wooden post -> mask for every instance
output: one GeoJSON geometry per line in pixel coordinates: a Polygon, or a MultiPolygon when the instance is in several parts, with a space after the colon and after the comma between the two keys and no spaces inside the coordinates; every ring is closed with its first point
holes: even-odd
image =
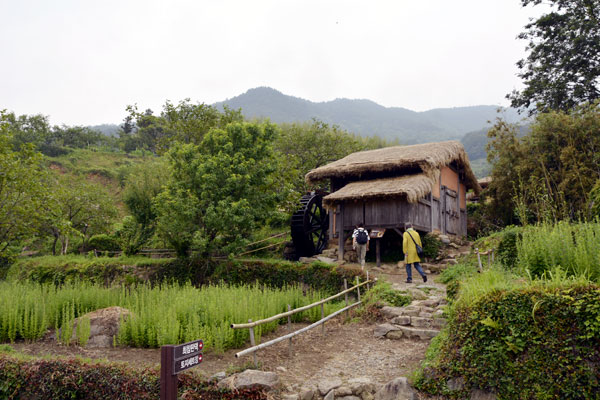
{"type": "Polygon", "coordinates": [[[375,239],[376,245],[376,263],[377,267],[379,267],[381,266],[380,247],[380,239],[375,239]]]}
{"type": "Polygon", "coordinates": [[[494,262],[494,249],[491,249],[491,261],[493,265],[494,262]]]}
{"type": "Polygon", "coordinates": [[[344,241],[345,243],[343,224],[343,203],[339,205],[340,210],[338,218],[338,260],[340,261],[344,261],[344,241]]]}
{"type": "MultiPolygon", "coordinates": [[[[358,301],[360,302],[361,300],[360,287],[358,287],[357,290],[358,301]]],[[[359,282],[359,278],[360,277],[356,276],[356,285],[358,285],[360,281],[359,282]]]]}
{"type": "MultiPolygon", "coordinates": [[[[290,336],[288,346],[288,354],[291,359],[292,355],[292,339],[290,336]]],[[[291,322],[291,315],[288,315],[288,322],[287,324],[288,328],[288,332],[290,332],[292,331],[291,322]]],[[[287,307],[288,313],[291,309],[291,307],[288,303],[287,307]]]]}
{"type": "MultiPolygon", "coordinates": [[[[249,329],[251,345],[253,347],[256,345],[255,340],[253,327],[250,327],[249,329]]],[[[254,352],[253,355],[254,366],[256,367],[258,366],[256,352],[254,352]]],[[[247,323],[251,323],[253,319],[249,319],[247,323]]]]}
{"type": "Polygon", "coordinates": [[[481,259],[480,254],[478,248],[475,248],[475,249],[477,256],[478,262],[479,272],[483,272],[481,259]]]}
{"type": "Polygon", "coordinates": [[[174,374],[173,368],[174,368],[174,345],[166,345],[161,347],[161,365],[160,388],[160,400],[177,400],[178,376],[174,374]]]}
{"type": "MultiPolygon", "coordinates": [[[[345,293],[345,302],[347,308],[349,304],[348,297],[348,293],[345,293]]],[[[348,289],[347,280],[348,279],[344,278],[344,290],[346,290],[348,289]]],[[[349,312],[348,309],[345,313],[346,315],[346,319],[350,318],[349,317],[349,312]]]]}
{"type": "MultiPolygon", "coordinates": [[[[321,319],[323,319],[325,317],[324,312],[324,304],[321,304],[321,319]]],[[[324,337],[325,333],[325,325],[324,323],[320,326],[322,326],[322,334],[324,337]]]]}
{"type": "MultiPolygon", "coordinates": [[[[366,277],[367,281],[368,282],[369,282],[369,272],[367,269],[366,273],[366,277]]],[[[366,288],[369,289],[370,284],[369,284],[369,283],[368,284],[367,282],[366,288]]]]}

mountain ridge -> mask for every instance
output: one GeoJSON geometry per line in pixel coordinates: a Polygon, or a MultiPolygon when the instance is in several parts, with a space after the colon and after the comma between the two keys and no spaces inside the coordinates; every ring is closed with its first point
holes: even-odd
{"type": "Polygon", "coordinates": [[[236,109],[241,108],[243,114],[248,118],[268,118],[276,123],[304,122],[315,118],[327,123],[337,125],[346,130],[364,136],[377,135],[387,139],[396,139],[403,144],[420,143],[455,139],[460,140],[466,133],[492,126],[489,122],[495,120],[498,115],[497,110],[501,110],[508,122],[516,122],[520,119],[516,110],[487,105],[481,105],[433,109],[424,111],[414,111],[401,107],[386,107],[368,99],[356,99],[338,98],[329,101],[315,102],[297,97],[286,95],[275,89],[264,86],[250,89],[243,94],[212,104],[219,108],[226,106],[236,109]]]}

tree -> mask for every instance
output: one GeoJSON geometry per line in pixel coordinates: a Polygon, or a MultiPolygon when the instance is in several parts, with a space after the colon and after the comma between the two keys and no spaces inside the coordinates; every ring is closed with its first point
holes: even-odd
{"type": "Polygon", "coordinates": [[[167,154],[171,175],[164,191],[157,196],[154,203],[158,216],[158,233],[176,249],[179,256],[185,256],[191,247],[199,248],[206,256],[218,249],[225,253],[234,251],[254,229],[274,212],[276,200],[275,175],[277,168],[272,145],[277,130],[273,124],[243,123],[229,123],[224,129],[213,128],[205,134],[200,145],[176,143],[167,154]]]}
{"type": "Polygon", "coordinates": [[[14,150],[14,139],[9,133],[9,127],[11,123],[10,115],[3,111],[0,114],[0,258],[7,258],[13,254],[13,250],[25,240],[36,233],[40,222],[40,215],[39,210],[46,201],[48,188],[45,181],[46,172],[43,168],[42,155],[35,151],[32,144],[19,144],[18,148],[14,150]]]}
{"type": "Polygon", "coordinates": [[[490,212],[498,217],[498,221],[505,224],[517,222],[525,223],[533,221],[571,219],[571,220],[591,218],[591,203],[590,190],[600,178],[600,101],[595,104],[580,106],[569,112],[555,111],[537,115],[531,127],[531,132],[523,137],[518,139],[516,128],[501,121],[497,122],[488,134],[491,139],[488,150],[488,161],[493,165],[492,178],[489,191],[492,197],[490,212]]]}
{"type": "Polygon", "coordinates": [[[311,123],[303,123],[281,124],[280,132],[274,143],[275,150],[283,155],[280,175],[291,181],[293,189],[300,195],[309,189],[303,177],[311,170],[344,157],[353,152],[389,146],[393,144],[377,137],[365,138],[348,133],[335,125],[331,126],[314,118],[311,123]]]}
{"type": "Polygon", "coordinates": [[[224,128],[228,123],[244,121],[240,110],[234,111],[226,108],[221,112],[212,106],[204,104],[192,104],[188,98],[175,105],[168,101],[164,105],[160,116],[155,116],[149,109],[142,113],[138,111],[136,106],[128,106],[127,110],[130,115],[125,121],[136,126],[137,130],[132,134],[124,135],[125,147],[126,151],[139,147],[149,150],[156,154],[164,154],[174,142],[200,144],[205,134],[212,128],[224,128]]]}
{"type": "Polygon", "coordinates": [[[87,181],[84,177],[75,177],[63,175],[55,176],[49,201],[40,209],[44,211],[44,222],[42,226],[54,237],[52,253],[56,254],[57,241],[61,242],[60,254],[66,254],[71,238],[75,236],[83,238],[83,247],[85,247],[85,241],[90,237],[95,234],[108,232],[117,213],[111,197],[104,188],[92,182],[87,181]]]}
{"type": "MultiPolygon", "coordinates": [[[[507,96],[513,107],[529,109],[530,115],[540,112],[547,112],[551,110],[559,110],[568,111],[578,104],[592,102],[600,97],[600,2],[596,0],[549,0],[543,4],[551,3],[553,11],[544,15],[524,26],[527,30],[519,35],[520,39],[528,40],[527,49],[530,55],[516,64],[521,72],[517,75],[524,80],[525,88],[521,91],[514,91],[507,96]]],[[[521,0],[523,6],[542,4],[542,0],[521,0]]]]}

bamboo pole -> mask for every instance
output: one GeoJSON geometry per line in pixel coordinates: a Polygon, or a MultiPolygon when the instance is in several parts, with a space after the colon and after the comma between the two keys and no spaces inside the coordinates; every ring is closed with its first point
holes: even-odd
{"type": "Polygon", "coordinates": [[[368,280],[357,285],[343,291],[337,294],[309,305],[297,308],[288,312],[286,312],[261,320],[245,324],[231,324],[231,329],[243,329],[253,327],[265,323],[271,322],[276,320],[282,318],[304,311],[322,304],[339,297],[343,295],[369,283],[368,280]]]}
{"type": "Polygon", "coordinates": [[[235,354],[235,357],[238,358],[247,354],[253,353],[259,350],[293,337],[316,327],[331,319],[345,311],[358,305],[362,302],[356,302],[347,307],[346,307],[331,314],[323,319],[312,324],[306,327],[296,331],[289,334],[255,346],[249,348],[245,350],[239,352],[235,354]]]}
{"type": "MultiPolygon", "coordinates": [[[[251,345],[254,347],[256,345],[255,342],[254,329],[255,328],[251,327],[249,329],[251,345]]],[[[256,353],[253,353],[253,356],[254,366],[257,367],[257,358],[256,353]]],[[[251,323],[253,319],[249,319],[248,322],[251,323]]]]}

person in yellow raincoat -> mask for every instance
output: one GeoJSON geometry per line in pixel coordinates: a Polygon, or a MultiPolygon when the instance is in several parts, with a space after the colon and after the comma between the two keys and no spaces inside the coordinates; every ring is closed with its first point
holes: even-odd
{"type": "Polygon", "coordinates": [[[406,283],[412,283],[412,264],[425,282],[427,282],[427,277],[420,265],[420,259],[417,253],[416,246],[417,244],[422,247],[422,244],[420,236],[418,232],[412,228],[412,224],[408,222],[405,225],[405,231],[403,235],[403,249],[405,265],[407,274],[407,278],[406,283]]]}

